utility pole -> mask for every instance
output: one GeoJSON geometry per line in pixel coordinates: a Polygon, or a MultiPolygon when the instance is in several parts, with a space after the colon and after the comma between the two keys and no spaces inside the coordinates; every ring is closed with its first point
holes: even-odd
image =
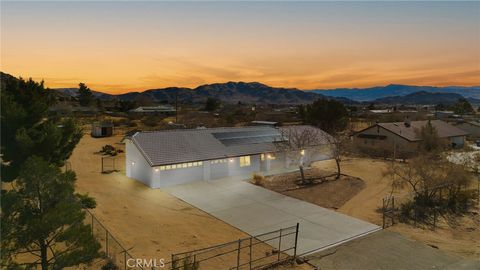
{"type": "Polygon", "coordinates": [[[175,92],[175,123],[178,123],[178,88],[175,92]]]}

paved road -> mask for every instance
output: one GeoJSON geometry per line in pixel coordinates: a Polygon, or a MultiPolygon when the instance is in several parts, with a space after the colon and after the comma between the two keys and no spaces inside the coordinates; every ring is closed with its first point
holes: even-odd
{"type": "Polygon", "coordinates": [[[201,181],[165,188],[164,190],[184,201],[251,235],[255,235],[291,226],[300,223],[300,229],[297,254],[302,255],[325,248],[330,245],[335,245],[372,232],[380,229],[378,226],[337,212],[274,192],[234,178],[226,178],[212,181],[201,181]]]}
{"type": "Polygon", "coordinates": [[[415,240],[408,239],[397,233],[386,230],[382,230],[361,238],[358,238],[342,245],[307,256],[309,263],[323,270],[377,269],[394,270],[403,270],[407,269],[412,270],[436,269],[453,270],[475,270],[480,269],[480,262],[476,261],[463,259],[446,253],[441,250],[433,248],[415,240]]]}

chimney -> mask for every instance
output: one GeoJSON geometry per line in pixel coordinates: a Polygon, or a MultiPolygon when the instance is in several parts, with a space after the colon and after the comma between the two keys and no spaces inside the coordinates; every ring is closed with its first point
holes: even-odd
{"type": "Polygon", "coordinates": [[[404,124],[406,127],[410,127],[411,126],[411,122],[408,116],[406,116],[404,123],[404,124]]]}

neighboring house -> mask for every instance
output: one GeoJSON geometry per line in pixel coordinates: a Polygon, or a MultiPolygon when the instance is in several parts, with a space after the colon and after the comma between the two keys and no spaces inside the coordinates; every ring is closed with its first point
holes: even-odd
{"type": "Polygon", "coordinates": [[[469,137],[469,138],[476,139],[480,139],[480,122],[478,121],[469,121],[467,122],[463,122],[456,125],[459,128],[470,134],[469,137]]]}
{"type": "Polygon", "coordinates": [[[436,119],[440,119],[440,120],[444,119],[451,118],[454,116],[454,112],[452,111],[436,111],[434,114],[436,119]]]}
{"type": "Polygon", "coordinates": [[[354,134],[354,141],[357,146],[361,148],[374,150],[385,149],[393,149],[394,145],[398,151],[414,153],[418,148],[418,142],[421,141],[419,135],[419,131],[430,121],[437,131],[439,138],[447,139],[452,146],[453,147],[462,147],[466,137],[469,133],[445,122],[440,120],[427,120],[423,121],[413,121],[386,123],[378,123],[354,134]]]}
{"type": "Polygon", "coordinates": [[[279,123],[278,122],[268,121],[261,121],[255,120],[250,122],[250,126],[273,126],[271,127],[279,126],[279,123]]]}
{"type": "MultiPolygon", "coordinates": [[[[163,187],[195,181],[216,179],[233,176],[251,177],[254,172],[268,173],[277,170],[298,167],[299,161],[287,154],[287,151],[280,151],[278,145],[286,140],[281,128],[260,126],[256,127],[219,128],[201,129],[173,130],[147,132],[139,132],[130,137],[125,139],[126,147],[126,176],[136,179],[153,188],[163,187]]],[[[298,151],[302,156],[302,163],[308,164],[314,161],[329,159],[331,155],[329,135],[319,129],[309,126],[295,126],[296,129],[315,130],[326,136],[298,151]]]]}
{"type": "Polygon", "coordinates": [[[114,126],[113,122],[109,121],[102,121],[100,122],[94,122],[92,125],[91,136],[94,137],[108,137],[113,135],[114,127],[114,126]]]}
{"type": "Polygon", "coordinates": [[[142,106],[135,109],[133,109],[129,111],[130,113],[143,114],[167,114],[165,115],[175,114],[176,110],[174,106],[167,104],[163,104],[165,105],[151,106],[142,106]]]}

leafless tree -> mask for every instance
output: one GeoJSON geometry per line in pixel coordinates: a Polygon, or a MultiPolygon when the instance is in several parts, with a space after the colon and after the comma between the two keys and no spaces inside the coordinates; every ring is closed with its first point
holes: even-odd
{"type": "Polygon", "coordinates": [[[276,144],[279,151],[285,152],[287,156],[287,160],[291,160],[297,163],[299,167],[302,181],[302,184],[308,184],[312,182],[305,179],[304,172],[304,167],[311,165],[314,155],[321,153],[325,146],[334,142],[334,138],[325,132],[317,128],[310,126],[288,126],[280,128],[281,138],[276,144]]]}

